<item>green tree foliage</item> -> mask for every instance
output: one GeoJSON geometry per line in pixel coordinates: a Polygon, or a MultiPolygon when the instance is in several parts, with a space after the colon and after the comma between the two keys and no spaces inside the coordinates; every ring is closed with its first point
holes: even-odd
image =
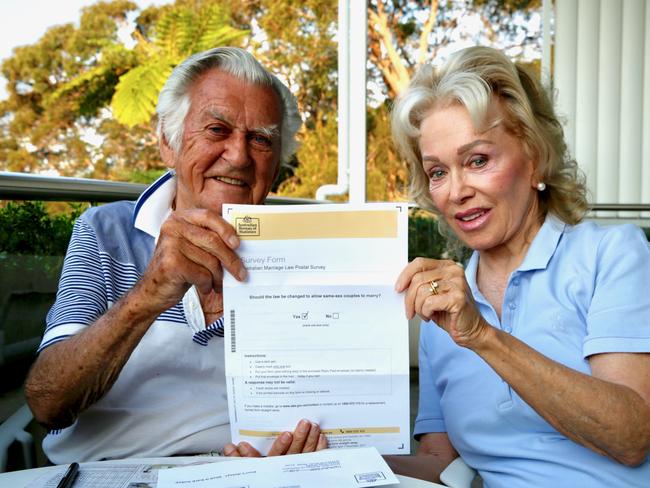
{"type": "Polygon", "coordinates": [[[43,202],[32,201],[14,203],[10,202],[0,209],[0,256],[8,254],[42,255],[49,256],[64,255],[68,244],[74,222],[85,207],[78,204],[72,205],[70,211],[51,215],[43,202]]]}
{"type": "Polygon", "coordinates": [[[429,213],[417,208],[413,208],[409,213],[408,232],[409,239],[408,248],[409,261],[419,256],[438,259],[448,257],[445,253],[446,249],[445,240],[438,231],[436,218],[429,213]]]}
{"type": "MultiPolygon", "coordinates": [[[[0,103],[0,169],[34,172],[52,169],[61,174],[148,182],[162,171],[151,113],[160,87],[172,67],[188,54],[221,43],[244,45],[286,82],[297,97],[305,125],[299,136],[302,146],[291,165],[283,169],[278,191],[287,196],[313,197],[318,186],[336,182],[337,160],[337,8],[333,0],[246,0],[183,0],[139,12],[129,0],[103,1],[83,9],[78,26],[70,24],[52,28],[35,44],[16,49],[12,58],[4,62],[1,69],[8,81],[9,99],[0,103]],[[134,47],[126,47],[118,34],[135,14],[134,47]],[[102,144],[89,144],[88,135],[94,135],[102,144]]],[[[369,200],[406,200],[407,171],[392,146],[389,128],[388,106],[420,63],[434,60],[459,34],[459,21],[476,14],[484,26],[472,41],[514,43],[521,38],[522,19],[539,6],[539,0],[369,0],[369,73],[372,107],[368,112],[367,196],[369,200]]],[[[524,42],[532,42],[530,36],[523,35],[524,42]]]]}
{"type": "Polygon", "coordinates": [[[68,24],[51,28],[36,44],[15,49],[13,56],[3,63],[2,71],[8,82],[9,99],[0,103],[0,169],[30,172],[54,170],[63,175],[87,176],[110,179],[129,177],[132,170],[141,174],[157,174],[162,166],[159,156],[152,117],[158,92],[174,65],[191,53],[221,44],[237,44],[246,35],[245,31],[229,24],[230,12],[215,1],[179,0],[173,5],[148,8],[136,18],[135,47],[129,49],[118,35],[119,29],[127,27],[128,15],[136,11],[136,4],[125,0],[115,0],[111,2],[100,2],[84,9],[78,27],[68,24]],[[95,137],[95,143],[89,143],[89,136],[95,137]]]}
{"type": "MultiPolygon", "coordinates": [[[[395,150],[390,133],[389,107],[393,98],[408,84],[413,73],[421,63],[432,61],[456,40],[496,45],[516,51],[518,45],[536,44],[539,40],[525,33],[525,22],[540,6],[539,0],[476,0],[472,1],[370,0],[368,4],[369,34],[369,81],[371,86],[382,87],[379,96],[370,95],[381,102],[377,108],[369,108],[367,116],[367,200],[374,201],[407,199],[408,171],[395,150]],[[457,19],[473,15],[483,27],[472,34],[463,35],[457,19]],[[514,14],[522,18],[513,23],[514,14]]],[[[276,70],[298,85],[297,94],[306,115],[306,130],[303,134],[303,148],[298,154],[299,165],[292,176],[280,186],[280,193],[290,196],[313,197],[318,186],[336,182],[336,154],[326,143],[337,135],[332,123],[335,119],[336,77],[336,47],[331,34],[336,31],[336,11],[328,1],[304,0],[286,4],[274,1],[251,1],[266,38],[260,47],[276,70]]]]}
{"type": "Polygon", "coordinates": [[[180,6],[166,11],[155,24],[156,35],[153,41],[138,36],[139,42],[135,52],[139,55],[139,64],[121,76],[111,103],[111,107],[117,120],[129,127],[149,122],[154,114],[158,95],[173,68],[189,55],[220,45],[236,45],[247,35],[247,31],[237,29],[228,25],[229,16],[225,9],[216,4],[207,3],[195,8],[180,6]]]}
{"type": "Polygon", "coordinates": [[[432,215],[428,212],[418,208],[412,208],[409,213],[408,233],[409,237],[408,249],[409,261],[419,256],[440,259],[451,259],[461,263],[465,263],[471,255],[471,250],[463,245],[459,240],[449,233],[448,228],[440,226],[440,222],[437,217],[432,215]]]}
{"type": "MultiPolygon", "coordinates": [[[[369,151],[367,157],[366,193],[367,201],[403,201],[407,199],[407,184],[408,178],[407,169],[398,158],[391,136],[389,110],[387,105],[383,105],[378,108],[369,110],[367,119],[369,151]]],[[[322,185],[336,182],[338,165],[337,136],[338,125],[334,120],[323,122],[317,119],[314,126],[303,132],[301,145],[297,154],[297,159],[300,163],[292,176],[282,182],[277,192],[281,195],[313,199],[317,189],[322,185]]],[[[336,201],[346,201],[347,197],[331,197],[336,201]]]]}
{"type": "Polygon", "coordinates": [[[300,162],[295,170],[294,174],[285,179],[279,186],[278,195],[302,198],[314,198],[317,189],[324,184],[336,183],[338,166],[337,157],[338,153],[337,142],[337,136],[338,126],[335,120],[325,121],[316,119],[310,129],[302,132],[301,145],[297,152],[297,160],[300,162]]]}
{"type": "MultiPolygon", "coordinates": [[[[116,45],[118,25],[124,21],[127,12],[134,9],[135,5],[128,1],[118,0],[111,3],[99,3],[83,10],[78,28],[70,24],[53,27],[35,44],[14,49],[14,55],[2,64],[2,71],[8,82],[9,98],[0,104],[0,159],[4,169],[33,172],[53,169],[65,174],[78,174],[91,166],[92,155],[83,139],[87,129],[96,129],[97,121],[88,118],[109,100],[112,93],[105,85],[111,81],[110,75],[103,80],[97,78],[83,90],[76,90],[68,97],[58,99],[56,104],[51,102],[52,95],[61,86],[90,69],[96,64],[100,53],[111,45],[116,45]]],[[[128,66],[130,62],[130,52],[117,49],[110,56],[116,66],[128,66]]]]}
{"type": "Polygon", "coordinates": [[[414,71],[425,62],[439,62],[454,50],[466,45],[490,45],[501,49],[511,56],[517,58],[535,51],[541,54],[541,36],[531,19],[540,13],[541,4],[539,0],[368,0],[368,11],[369,59],[371,63],[370,78],[382,88],[382,93],[392,100],[407,86],[414,71]]]}
{"type": "Polygon", "coordinates": [[[368,109],[367,124],[368,136],[367,145],[368,149],[367,160],[366,194],[368,201],[408,201],[408,169],[399,158],[391,136],[389,104],[385,103],[375,109],[368,109]]]}
{"type": "Polygon", "coordinates": [[[253,31],[252,46],[260,60],[287,83],[297,99],[305,125],[299,136],[301,146],[292,165],[279,175],[286,181],[280,183],[278,191],[281,195],[314,198],[316,190],[320,185],[337,183],[337,96],[338,66],[336,34],[337,30],[337,4],[331,0],[298,0],[291,2],[279,2],[275,0],[253,0],[246,3],[243,13],[251,24],[258,26],[253,31]]]}
{"type": "MultiPolygon", "coordinates": [[[[337,12],[336,3],[331,0],[304,0],[288,1],[266,0],[251,0],[244,3],[244,11],[249,23],[256,25],[251,40],[251,46],[266,66],[288,83],[293,92],[296,96],[307,125],[316,123],[316,119],[325,120],[336,113],[337,73],[337,12]]],[[[243,3],[235,0],[234,4],[243,3]]]]}

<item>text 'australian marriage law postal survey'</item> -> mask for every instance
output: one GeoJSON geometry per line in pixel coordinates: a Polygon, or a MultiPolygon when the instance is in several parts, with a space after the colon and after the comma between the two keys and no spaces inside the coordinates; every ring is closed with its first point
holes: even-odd
{"type": "Polygon", "coordinates": [[[242,284],[228,274],[224,277],[225,360],[232,439],[236,443],[244,439],[265,454],[279,432],[293,430],[300,419],[305,418],[318,423],[328,438],[329,447],[376,447],[381,454],[409,454],[409,385],[408,324],[404,312],[403,297],[394,291],[395,280],[407,262],[407,204],[380,203],[359,205],[340,204],[272,206],[223,205],[223,217],[235,227],[241,240],[238,252],[248,271],[248,279],[242,284]]]}

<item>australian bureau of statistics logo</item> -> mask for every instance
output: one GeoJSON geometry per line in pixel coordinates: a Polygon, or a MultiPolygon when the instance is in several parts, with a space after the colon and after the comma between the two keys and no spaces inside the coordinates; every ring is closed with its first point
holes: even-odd
{"type": "Polygon", "coordinates": [[[255,218],[248,216],[242,217],[235,217],[235,228],[238,235],[243,236],[260,236],[260,225],[259,218],[255,218]]]}

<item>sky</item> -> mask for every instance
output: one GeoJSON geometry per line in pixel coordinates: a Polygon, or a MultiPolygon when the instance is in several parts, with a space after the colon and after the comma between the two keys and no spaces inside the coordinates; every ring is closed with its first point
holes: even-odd
{"type": "MultiPolygon", "coordinates": [[[[35,43],[51,26],[79,21],[81,8],[96,3],[97,0],[0,0],[0,62],[10,56],[14,47],[35,43]]],[[[152,5],[171,4],[173,0],[132,0],[142,9],[152,5]]],[[[5,79],[0,75],[0,99],[6,98],[5,79]]]]}

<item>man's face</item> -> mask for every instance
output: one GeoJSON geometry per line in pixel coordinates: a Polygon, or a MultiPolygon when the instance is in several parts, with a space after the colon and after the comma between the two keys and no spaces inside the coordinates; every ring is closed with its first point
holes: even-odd
{"type": "Polygon", "coordinates": [[[176,170],[177,180],[176,209],[202,208],[221,212],[222,203],[260,204],[265,199],[279,170],[281,109],[279,98],[272,88],[246,83],[218,69],[212,69],[201,75],[189,88],[190,107],[184,122],[184,129],[180,151],[176,153],[163,141],[161,145],[161,153],[165,163],[176,170]]]}

